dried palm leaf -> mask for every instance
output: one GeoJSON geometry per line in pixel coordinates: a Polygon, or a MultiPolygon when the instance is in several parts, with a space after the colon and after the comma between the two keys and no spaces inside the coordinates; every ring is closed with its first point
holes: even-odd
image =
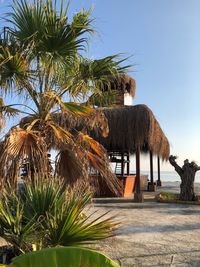
{"type": "Polygon", "coordinates": [[[56,174],[61,177],[64,178],[65,184],[68,185],[72,186],[82,179],[87,183],[88,174],[85,167],[86,165],[85,160],[81,154],[79,150],[77,154],[77,152],[74,148],[72,149],[68,148],[64,148],[66,149],[59,152],[57,159],[56,166],[56,174]]]}
{"type": "Polygon", "coordinates": [[[9,133],[6,137],[3,146],[3,152],[0,157],[0,167],[1,165],[0,172],[2,177],[6,177],[7,181],[14,185],[14,179],[16,183],[16,181],[19,176],[19,166],[26,158],[29,163],[29,167],[28,172],[29,178],[35,179],[37,176],[41,176],[45,177],[47,175],[48,171],[47,146],[40,134],[36,132],[15,127],[9,133]]]}

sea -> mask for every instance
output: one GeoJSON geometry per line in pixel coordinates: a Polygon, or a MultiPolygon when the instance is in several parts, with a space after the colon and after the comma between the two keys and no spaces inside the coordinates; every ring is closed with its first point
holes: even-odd
{"type": "MultiPolygon", "coordinates": [[[[180,182],[180,176],[174,171],[170,172],[172,171],[161,171],[161,181],[166,182],[180,182]]],[[[200,171],[196,173],[195,180],[196,183],[200,183],[200,171]]],[[[150,172],[148,171],[141,171],[141,175],[143,174],[148,175],[149,180],[150,178],[150,172]]],[[[154,180],[156,181],[158,178],[158,173],[156,172],[152,173],[154,174],[154,180]]]]}

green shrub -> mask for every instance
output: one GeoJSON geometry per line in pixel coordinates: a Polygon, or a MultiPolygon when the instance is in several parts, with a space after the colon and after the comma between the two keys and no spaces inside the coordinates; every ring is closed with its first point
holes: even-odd
{"type": "Polygon", "coordinates": [[[91,201],[91,194],[86,191],[88,190],[82,190],[82,193],[68,190],[67,191],[63,190],[63,185],[54,180],[46,182],[42,181],[33,184],[29,183],[25,184],[24,190],[22,195],[14,193],[4,193],[0,200],[0,236],[13,245],[16,255],[32,250],[32,246],[36,249],[57,246],[72,246],[83,245],[107,238],[113,235],[116,224],[112,222],[112,218],[104,218],[104,215],[97,216],[93,217],[94,213],[87,216],[84,210],[91,201]]]}

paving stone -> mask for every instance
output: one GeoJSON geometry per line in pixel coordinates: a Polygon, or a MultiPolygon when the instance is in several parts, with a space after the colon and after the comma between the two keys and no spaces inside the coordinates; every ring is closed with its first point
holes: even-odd
{"type": "Polygon", "coordinates": [[[117,232],[117,236],[109,240],[109,239],[99,244],[98,248],[108,254],[113,258],[118,260],[122,267],[136,266],[147,267],[153,266],[180,267],[195,266],[200,267],[200,206],[194,205],[171,204],[154,202],[153,197],[148,197],[148,201],[143,203],[135,203],[130,199],[98,199],[92,209],[101,213],[110,210],[110,215],[116,215],[116,220],[121,222],[121,225],[117,232]]]}

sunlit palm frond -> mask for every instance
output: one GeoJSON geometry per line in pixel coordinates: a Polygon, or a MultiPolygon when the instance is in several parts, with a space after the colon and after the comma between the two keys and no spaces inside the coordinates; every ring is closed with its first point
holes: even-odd
{"type": "Polygon", "coordinates": [[[50,1],[48,0],[36,1],[32,4],[25,0],[16,0],[12,6],[13,12],[9,14],[11,17],[10,22],[16,26],[16,28],[13,32],[18,39],[19,40],[24,43],[32,41],[35,48],[35,52],[42,56],[44,61],[48,60],[55,61],[64,59],[66,57],[74,56],[77,50],[84,47],[84,43],[87,39],[81,35],[91,31],[91,27],[90,25],[91,21],[89,18],[90,13],[86,11],[82,11],[75,15],[71,23],[70,22],[67,15],[68,5],[64,8],[63,3],[59,4],[58,1],[50,1]]]}
{"type": "Polygon", "coordinates": [[[12,91],[14,86],[15,87],[20,88],[24,86],[23,80],[24,82],[27,78],[29,73],[28,64],[25,54],[19,50],[13,49],[12,44],[11,45],[1,46],[0,49],[0,86],[5,89],[5,93],[7,90],[12,91]]]}
{"type": "Polygon", "coordinates": [[[21,120],[20,125],[22,128],[29,132],[33,131],[34,132],[38,135],[39,134],[41,134],[48,145],[48,149],[57,146],[62,146],[69,142],[72,138],[72,134],[66,129],[62,127],[55,122],[51,119],[51,115],[52,114],[48,113],[46,119],[42,119],[37,115],[39,114],[35,114],[35,116],[30,116],[25,118],[21,120]]]}
{"type": "Polygon", "coordinates": [[[77,103],[73,102],[63,102],[62,105],[63,110],[66,110],[77,116],[86,116],[90,115],[93,111],[93,109],[87,106],[81,105],[77,103]]]}
{"type": "Polygon", "coordinates": [[[81,57],[77,57],[70,69],[70,71],[66,65],[66,72],[63,73],[62,80],[61,84],[63,93],[68,92],[73,97],[78,97],[80,94],[87,97],[88,92],[101,94],[102,93],[101,89],[105,86],[106,83],[109,88],[110,82],[110,77],[112,76],[114,77],[124,73],[128,70],[130,66],[122,66],[122,64],[126,59],[120,60],[118,55],[114,55],[110,56],[101,59],[95,60],[88,59],[81,57]]]}
{"type": "Polygon", "coordinates": [[[7,117],[12,117],[18,114],[19,112],[19,110],[14,108],[10,106],[7,106],[5,105],[2,97],[0,97],[0,130],[5,126],[6,118],[7,117]]]}
{"type": "Polygon", "coordinates": [[[110,107],[114,106],[118,104],[118,99],[120,95],[118,91],[114,90],[108,90],[107,92],[97,93],[92,94],[87,101],[86,104],[88,104],[92,106],[99,107],[110,107]]]}
{"type": "MultiPolygon", "coordinates": [[[[47,131],[50,129],[53,135],[53,139],[52,146],[58,145],[60,144],[62,146],[69,142],[72,138],[72,134],[68,131],[54,122],[50,120],[50,121],[47,122],[47,131]]],[[[49,135],[49,133],[46,134],[49,135]]],[[[51,136],[51,133],[50,134],[51,136]]]]}
{"type": "Polygon", "coordinates": [[[93,152],[94,152],[100,157],[104,157],[104,156],[106,152],[102,145],[96,141],[88,135],[86,134],[81,133],[83,132],[79,132],[78,137],[77,139],[82,143],[84,143],[88,148],[93,150],[93,152]]]}
{"type": "Polygon", "coordinates": [[[87,106],[82,105],[78,103],[72,102],[64,102],[60,96],[55,92],[51,91],[47,91],[49,92],[45,92],[44,96],[45,95],[48,101],[49,105],[53,105],[58,104],[63,111],[67,111],[77,116],[87,116],[94,111],[93,110],[93,109],[87,106]]]}
{"type": "Polygon", "coordinates": [[[92,11],[91,9],[87,11],[83,9],[82,10],[78,12],[74,15],[71,23],[71,27],[73,31],[74,31],[77,36],[81,36],[85,33],[93,33],[94,31],[94,30],[91,25],[93,21],[94,20],[90,18],[91,12],[92,11]]]}

